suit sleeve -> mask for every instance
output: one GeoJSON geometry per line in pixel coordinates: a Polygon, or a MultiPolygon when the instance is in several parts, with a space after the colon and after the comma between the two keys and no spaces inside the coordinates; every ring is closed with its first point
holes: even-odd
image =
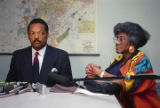
{"type": "Polygon", "coordinates": [[[16,63],[15,58],[15,53],[14,53],[11,60],[10,69],[7,76],[6,81],[6,82],[17,81],[16,75],[15,71],[16,73],[15,66],[16,65],[15,61],[16,63]]]}
{"type": "Polygon", "coordinates": [[[61,71],[60,75],[61,74],[72,80],[73,78],[72,79],[72,74],[70,62],[69,58],[68,53],[65,53],[63,57],[62,63],[61,65],[61,69],[60,73],[61,71]]]}

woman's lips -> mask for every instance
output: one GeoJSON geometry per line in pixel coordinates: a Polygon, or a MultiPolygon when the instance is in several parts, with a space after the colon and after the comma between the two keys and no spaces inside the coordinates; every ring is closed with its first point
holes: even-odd
{"type": "Polygon", "coordinates": [[[116,51],[120,49],[120,47],[116,46],[116,51]]]}

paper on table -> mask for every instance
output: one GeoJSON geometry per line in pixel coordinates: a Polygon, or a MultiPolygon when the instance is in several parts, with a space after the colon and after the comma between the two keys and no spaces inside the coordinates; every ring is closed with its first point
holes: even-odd
{"type": "Polygon", "coordinates": [[[108,94],[96,93],[89,91],[85,89],[79,88],[78,88],[73,92],[76,94],[82,94],[96,96],[108,96],[108,94]]]}
{"type": "Polygon", "coordinates": [[[73,87],[75,86],[71,87],[65,87],[58,84],[57,84],[51,88],[50,91],[50,92],[59,93],[68,93],[81,94],[89,95],[94,96],[108,96],[108,94],[99,93],[95,93],[87,90],[87,89],[80,88],[78,87],[73,87]]]}

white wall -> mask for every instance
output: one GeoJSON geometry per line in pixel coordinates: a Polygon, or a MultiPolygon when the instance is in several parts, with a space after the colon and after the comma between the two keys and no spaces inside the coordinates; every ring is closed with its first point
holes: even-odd
{"type": "MultiPolygon", "coordinates": [[[[72,56],[70,57],[73,74],[74,78],[80,77],[84,77],[85,75],[85,66],[89,63],[94,63],[100,65],[101,65],[102,69],[105,69],[109,64],[110,60],[112,60],[116,55],[114,48],[114,44],[112,40],[113,34],[113,28],[117,23],[121,22],[130,21],[138,23],[151,34],[151,39],[146,46],[145,45],[142,49],[149,57],[152,63],[153,69],[156,74],[160,74],[159,69],[160,71],[160,63],[159,65],[160,59],[159,55],[160,51],[160,44],[159,42],[160,38],[159,34],[160,28],[160,20],[159,22],[160,16],[160,0],[97,0],[98,8],[98,18],[97,16],[98,24],[97,28],[98,30],[98,50],[100,54],[100,56],[84,56],[86,57],[80,56],[72,56]]],[[[9,69],[10,62],[11,56],[0,56],[0,80],[2,81],[4,80],[9,69]]]]}
{"type": "Polygon", "coordinates": [[[108,66],[110,62],[116,55],[114,48],[114,44],[112,40],[113,34],[113,28],[117,23],[121,22],[130,21],[138,23],[144,28],[151,34],[151,39],[142,49],[149,57],[152,63],[153,67],[155,73],[160,74],[160,63],[159,65],[160,59],[159,55],[160,51],[160,46],[159,48],[160,42],[159,44],[160,38],[159,34],[160,28],[160,20],[159,22],[160,16],[160,0],[97,0],[98,6],[98,39],[99,37],[98,44],[98,48],[100,55],[100,57],[71,57],[72,69],[75,77],[81,77],[85,75],[85,71],[84,70],[85,66],[89,63],[95,63],[101,65],[102,69],[104,69],[108,66]]]}

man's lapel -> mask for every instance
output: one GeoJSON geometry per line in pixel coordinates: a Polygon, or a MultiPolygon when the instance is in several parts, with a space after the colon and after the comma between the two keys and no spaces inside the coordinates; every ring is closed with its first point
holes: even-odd
{"type": "Polygon", "coordinates": [[[46,51],[44,57],[41,69],[40,74],[41,79],[46,80],[48,77],[48,73],[51,72],[52,67],[53,68],[57,68],[55,66],[57,65],[55,64],[56,62],[57,57],[56,59],[56,53],[54,53],[53,49],[49,46],[47,45],[46,51]]]}
{"type": "Polygon", "coordinates": [[[26,53],[24,60],[24,64],[27,64],[23,66],[25,67],[22,67],[25,69],[22,69],[26,71],[23,73],[25,77],[24,80],[28,80],[32,81],[33,77],[32,66],[32,49],[30,46],[26,51],[25,55],[26,53]]]}
{"type": "Polygon", "coordinates": [[[51,62],[50,58],[51,59],[49,46],[47,46],[45,54],[43,60],[42,66],[40,72],[40,76],[42,79],[46,77],[48,77],[47,74],[50,70],[49,71],[51,64],[50,60],[51,62]]]}

